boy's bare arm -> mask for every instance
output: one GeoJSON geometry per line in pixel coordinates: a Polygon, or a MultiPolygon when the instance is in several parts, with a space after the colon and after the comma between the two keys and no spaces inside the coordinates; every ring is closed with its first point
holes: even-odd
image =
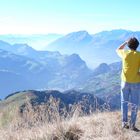
{"type": "Polygon", "coordinates": [[[124,49],[127,44],[127,41],[124,42],[124,43],[120,45],[117,49],[118,50],[124,49]]]}
{"type": "Polygon", "coordinates": [[[140,76],[140,72],[136,73],[140,76]]]}

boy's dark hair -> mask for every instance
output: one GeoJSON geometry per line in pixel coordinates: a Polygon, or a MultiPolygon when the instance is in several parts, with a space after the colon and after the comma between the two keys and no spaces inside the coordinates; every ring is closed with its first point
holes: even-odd
{"type": "Polygon", "coordinates": [[[132,38],[130,38],[128,42],[128,47],[133,50],[136,50],[137,49],[139,45],[139,41],[134,37],[132,38]]]}

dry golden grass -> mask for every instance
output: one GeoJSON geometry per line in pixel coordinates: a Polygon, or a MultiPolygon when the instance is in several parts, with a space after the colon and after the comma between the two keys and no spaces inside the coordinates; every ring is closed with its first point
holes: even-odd
{"type": "MultiPolygon", "coordinates": [[[[121,127],[121,116],[119,111],[117,112],[96,112],[92,113],[87,116],[83,114],[79,105],[74,105],[70,112],[62,111],[60,111],[59,106],[59,102],[56,101],[51,99],[51,100],[47,105],[45,104],[38,106],[34,109],[29,103],[27,106],[22,115],[17,110],[17,113],[14,109],[15,116],[14,118],[10,118],[10,122],[4,126],[0,128],[0,140],[139,140],[140,138],[140,133],[131,131],[132,130],[122,130],[121,127]]],[[[137,125],[140,129],[140,114],[138,114],[138,118],[137,125]]],[[[2,112],[0,116],[2,119],[2,112]]]]}

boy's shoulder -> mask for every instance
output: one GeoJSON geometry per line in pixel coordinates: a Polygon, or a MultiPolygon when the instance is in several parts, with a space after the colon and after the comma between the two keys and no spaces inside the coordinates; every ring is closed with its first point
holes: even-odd
{"type": "Polygon", "coordinates": [[[140,53],[140,51],[135,51],[138,53],[140,53]]]}
{"type": "Polygon", "coordinates": [[[140,55],[140,51],[134,51],[139,55],[140,55]]]}
{"type": "Polygon", "coordinates": [[[140,55],[140,51],[128,50],[124,50],[124,52],[129,53],[130,52],[134,52],[140,55]]]}

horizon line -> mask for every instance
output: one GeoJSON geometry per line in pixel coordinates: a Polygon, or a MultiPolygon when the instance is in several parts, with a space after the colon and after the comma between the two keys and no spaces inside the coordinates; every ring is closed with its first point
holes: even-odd
{"type": "Polygon", "coordinates": [[[92,33],[89,32],[91,31],[80,29],[82,30],[77,30],[65,33],[59,33],[55,32],[43,33],[44,32],[40,33],[3,33],[1,34],[0,32],[0,35],[53,35],[51,34],[55,35],[53,34],[58,35],[67,35],[67,34],[76,32],[85,31],[89,33],[90,34],[96,34],[102,32],[109,32],[117,30],[121,30],[133,32],[137,32],[140,31],[140,30],[134,30],[128,29],[118,28],[114,29],[116,28],[112,29],[107,29],[92,33]]]}

